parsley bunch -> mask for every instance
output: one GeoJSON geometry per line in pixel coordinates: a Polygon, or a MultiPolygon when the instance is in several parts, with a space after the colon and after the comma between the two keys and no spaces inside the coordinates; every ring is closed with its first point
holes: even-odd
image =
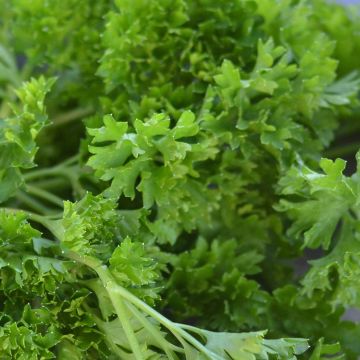
{"type": "Polygon", "coordinates": [[[29,359],[220,360],[357,359],[360,354],[360,326],[347,318],[347,310],[360,307],[360,151],[357,156],[360,107],[359,92],[360,10],[348,9],[324,0],[239,0],[221,3],[213,0],[150,0],[78,1],[72,0],[0,1],[0,359],[29,359]]]}

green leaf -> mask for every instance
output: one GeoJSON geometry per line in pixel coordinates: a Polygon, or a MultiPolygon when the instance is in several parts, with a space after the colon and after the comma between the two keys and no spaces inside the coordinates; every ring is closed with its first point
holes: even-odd
{"type": "MultiPolygon", "coordinates": [[[[203,197],[205,202],[208,196],[206,187],[191,178],[198,177],[198,173],[194,168],[203,162],[214,157],[216,153],[215,142],[207,141],[206,137],[202,142],[196,143],[196,136],[200,129],[195,122],[195,115],[189,111],[185,111],[180,117],[174,127],[170,128],[170,118],[163,114],[156,114],[146,121],[136,120],[134,124],[135,131],[122,134],[110,144],[91,146],[89,149],[92,154],[87,164],[94,168],[103,181],[111,181],[110,187],[105,190],[105,195],[115,198],[123,195],[134,200],[137,191],[142,192],[143,205],[147,210],[155,204],[160,207],[159,222],[164,217],[169,218],[170,214],[167,209],[171,209],[174,219],[185,218],[194,218],[188,213],[191,209],[191,204],[195,191],[204,187],[198,197],[203,197]],[[183,208],[176,209],[179,199],[184,203],[183,208]],[[169,197],[164,190],[168,191],[173,188],[173,192],[169,197]]],[[[106,132],[106,126],[98,130],[89,130],[93,135],[97,131],[106,132]]],[[[202,211],[208,212],[201,205],[202,211]]],[[[111,126],[115,126],[112,119],[111,126]]],[[[98,142],[95,136],[94,143],[98,142]]],[[[107,125],[111,124],[106,119],[107,125]]],[[[189,224],[189,228],[194,226],[189,224]]]]}
{"type": "Polygon", "coordinates": [[[145,250],[143,244],[132,242],[128,236],[114,251],[109,261],[110,263],[110,270],[119,281],[123,283],[129,283],[137,285],[142,285],[152,283],[157,276],[154,271],[155,267],[153,261],[146,257],[145,250]]]}
{"type": "Polygon", "coordinates": [[[119,236],[117,232],[116,224],[119,218],[117,212],[115,211],[116,203],[113,199],[105,198],[101,195],[95,196],[88,192],[83,199],[77,202],[73,203],[69,201],[64,202],[64,211],[63,218],[53,223],[53,231],[58,235],[61,240],[61,245],[67,249],[82,254],[93,254],[102,259],[108,259],[111,255],[119,240],[119,236]]]}
{"type": "Polygon", "coordinates": [[[310,360],[320,360],[327,359],[329,354],[330,355],[332,359],[337,360],[343,359],[345,358],[343,354],[339,354],[341,348],[339,344],[340,343],[328,344],[324,344],[324,340],[322,337],[318,342],[315,348],[315,349],[311,355],[310,360]]]}
{"type": "Polygon", "coordinates": [[[0,202],[3,202],[15,194],[16,190],[23,185],[21,169],[27,169],[35,166],[34,159],[38,148],[35,142],[36,137],[41,129],[49,122],[44,104],[45,96],[50,90],[55,81],[55,78],[46,79],[42,76],[25,83],[16,93],[22,105],[12,104],[12,108],[14,113],[14,117],[7,118],[2,121],[0,125],[0,177],[1,181],[0,190],[0,202]]]}
{"type": "Polygon", "coordinates": [[[296,194],[306,198],[302,201],[294,202],[282,199],[277,207],[278,210],[287,212],[294,221],[288,232],[290,236],[299,237],[304,234],[304,246],[315,248],[321,246],[327,249],[330,245],[331,240],[337,225],[341,218],[357,203],[358,196],[356,184],[358,180],[354,177],[347,177],[342,174],[345,167],[345,161],[338,159],[334,161],[326,159],[322,159],[319,164],[325,173],[317,173],[304,166],[300,166],[298,169],[292,168],[280,184],[284,195],[296,194]]]}
{"type": "Polygon", "coordinates": [[[311,268],[307,273],[302,281],[304,287],[303,292],[309,296],[312,296],[313,292],[317,290],[328,293],[329,301],[333,306],[342,305],[346,305],[360,307],[360,289],[358,284],[360,257],[360,240],[357,233],[358,225],[348,218],[345,218],[342,223],[339,237],[336,246],[326,255],[319,259],[310,261],[311,268]]]}

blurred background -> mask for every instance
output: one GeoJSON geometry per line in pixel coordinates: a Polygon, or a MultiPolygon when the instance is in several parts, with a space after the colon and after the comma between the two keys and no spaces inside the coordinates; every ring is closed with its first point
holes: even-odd
{"type": "Polygon", "coordinates": [[[360,0],[337,0],[341,3],[346,4],[360,4],[360,0]]]}

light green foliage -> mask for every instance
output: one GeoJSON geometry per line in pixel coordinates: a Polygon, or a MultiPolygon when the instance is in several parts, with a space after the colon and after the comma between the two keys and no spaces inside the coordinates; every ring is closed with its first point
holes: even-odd
{"type": "MultiPolygon", "coordinates": [[[[299,168],[293,167],[280,183],[282,187],[282,193],[287,195],[296,194],[302,199],[295,202],[280,200],[279,210],[285,211],[295,220],[289,230],[289,234],[297,236],[304,236],[304,246],[316,248],[320,246],[326,249],[331,248],[328,254],[319,259],[311,261],[311,268],[303,280],[304,292],[310,295],[317,289],[327,293],[328,301],[334,305],[348,305],[359,306],[359,288],[358,284],[359,272],[359,253],[360,245],[358,233],[358,223],[357,219],[359,200],[359,169],[352,177],[347,177],[342,174],[346,164],[343,160],[332,161],[327,159],[322,159],[320,165],[324,173],[318,173],[303,166],[299,168]]],[[[359,161],[359,152],[356,157],[359,161]]]]}
{"type": "Polygon", "coordinates": [[[54,242],[40,237],[40,232],[31,227],[26,220],[26,213],[13,213],[1,210],[0,219],[1,228],[0,233],[1,244],[0,261],[0,271],[2,306],[0,313],[2,326],[0,332],[1,355],[6,359],[36,359],[40,358],[49,359],[54,358],[53,348],[62,343],[62,339],[68,338],[73,341],[66,324],[61,325],[61,319],[70,318],[78,318],[78,324],[71,330],[71,334],[78,333],[80,342],[80,337],[86,323],[81,324],[82,318],[81,313],[78,313],[81,302],[69,306],[72,297],[78,297],[76,284],[72,289],[73,277],[70,271],[75,267],[72,262],[60,257],[60,249],[54,242]]]}
{"type": "Polygon", "coordinates": [[[68,201],[64,203],[64,213],[62,218],[59,223],[54,225],[54,229],[59,235],[65,248],[86,255],[92,253],[100,258],[108,259],[111,255],[119,240],[119,236],[117,232],[116,224],[119,218],[115,210],[116,205],[114,201],[110,199],[104,199],[100,196],[94,196],[88,192],[81,201],[74,203],[68,201]]]}
{"type": "Polygon", "coordinates": [[[338,343],[330,344],[324,344],[324,343],[323,339],[320,339],[313,353],[310,358],[310,360],[319,360],[328,358],[327,355],[333,356],[331,358],[336,359],[334,360],[339,360],[344,358],[343,355],[339,354],[340,350],[340,347],[338,343]]]}
{"type": "Polygon", "coordinates": [[[127,237],[114,251],[109,261],[110,265],[109,270],[121,285],[122,284],[127,287],[135,286],[136,287],[154,284],[158,277],[155,271],[156,265],[152,259],[148,257],[145,251],[144,245],[137,242],[133,242],[127,237]]]}
{"type": "MultiPolygon", "coordinates": [[[[4,325],[0,332],[0,344],[2,351],[2,355],[4,359],[24,359],[25,353],[27,359],[35,360],[40,358],[45,359],[53,359],[53,353],[47,349],[54,347],[59,341],[59,337],[52,327],[48,328],[48,334],[43,336],[30,328],[21,324],[17,324],[15,322],[4,325]]],[[[41,312],[34,312],[33,316],[41,319],[42,320],[47,320],[46,317],[41,317],[41,312]]],[[[40,322],[32,324],[36,329],[36,324],[39,328],[41,324],[40,322]]],[[[31,313],[31,309],[26,309],[31,313]]]]}
{"type": "Polygon", "coordinates": [[[321,159],[320,164],[324,174],[313,171],[306,167],[294,168],[290,169],[288,176],[283,178],[279,186],[283,186],[282,193],[288,195],[295,194],[301,197],[308,197],[306,201],[292,202],[281,199],[279,209],[288,213],[295,221],[289,230],[289,234],[298,236],[304,233],[305,237],[305,241],[304,245],[315,248],[322,246],[328,250],[335,229],[340,219],[358,203],[358,175],[348,178],[342,174],[346,164],[344,160],[338,159],[334,161],[327,159],[321,159]]]}
{"type": "Polygon", "coordinates": [[[5,119],[2,119],[0,125],[0,164],[1,168],[0,173],[1,184],[0,193],[0,202],[6,200],[9,196],[13,195],[17,188],[21,186],[23,182],[20,169],[30,168],[35,166],[34,159],[37,149],[35,139],[39,131],[46,125],[48,120],[43,102],[46,94],[54,83],[54,79],[46,80],[42,77],[37,80],[33,79],[24,85],[18,90],[17,95],[21,103],[20,105],[14,104],[12,106],[14,115],[5,119]]]}
{"type": "MultiPolygon", "coordinates": [[[[98,129],[87,129],[93,137],[92,143],[99,146],[89,146],[89,151],[93,154],[87,164],[97,170],[97,175],[103,180],[111,180],[111,186],[105,191],[105,195],[112,197],[118,197],[123,194],[127,197],[134,199],[136,190],[142,193],[143,203],[145,209],[151,208],[155,202],[159,209],[157,221],[153,226],[154,231],[159,233],[159,227],[168,220],[175,228],[179,224],[189,230],[195,228],[195,221],[209,220],[214,207],[210,191],[206,189],[206,185],[197,179],[200,175],[196,168],[200,163],[209,159],[213,159],[218,151],[215,145],[217,141],[206,138],[201,139],[197,142],[195,137],[199,131],[194,114],[188,111],[183,113],[180,117],[174,128],[170,128],[170,118],[162,114],[155,115],[147,121],[136,120],[134,124],[135,132],[127,132],[127,123],[116,122],[111,115],[104,116],[104,126],[98,129]],[[193,200],[195,196],[199,200],[197,205],[193,200]],[[101,144],[105,142],[112,142],[105,146],[101,144]],[[141,179],[137,186],[134,184],[141,179]]],[[[164,240],[174,242],[169,233],[164,240]]]]}
{"type": "Polygon", "coordinates": [[[117,0],[113,1],[67,0],[0,0],[0,311],[0,358],[9,359],[234,360],[357,359],[360,354],[360,324],[344,320],[346,310],[360,307],[359,167],[352,175],[359,114],[359,14],[324,0],[239,0],[221,3],[211,0],[117,0]],[[348,148],[343,142],[352,133],[355,143],[348,148]]]}

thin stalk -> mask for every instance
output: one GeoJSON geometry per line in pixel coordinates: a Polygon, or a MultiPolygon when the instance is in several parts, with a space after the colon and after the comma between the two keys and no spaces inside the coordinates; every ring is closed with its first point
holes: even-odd
{"type": "Polygon", "coordinates": [[[60,175],[69,178],[69,174],[74,170],[71,167],[67,168],[60,166],[56,166],[52,168],[44,168],[30,171],[24,174],[24,178],[27,182],[28,181],[44,177],[48,177],[56,175],[60,175]]]}
{"type": "Polygon", "coordinates": [[[81,185],[80,180],[79,182],[78,176],[73,173],[69,173],[68,178],[70,182],[74,192],[83,197],[86,192],[81,185]]]}
{"type": "Polygon", "coordinates": [[[139,312],[139,310],[130,303],[127,303],[128,308],[154,339],[158,344],[162,348],[163,348],[168,358],[173,360],[177,358],[173,351],[184,352],[183,349],[170,343],[166,340],[164,338],[160,331],[149,321],[139,312]]]}
{"type": "Polygon", "coordinates": [[[60,213],[55,213],[51,215],[49,215],[43,216],[46,218],[50,220],[60,220],[62,218],[63,214],[63,212],[58,212],[60,213]]]}
{"type": "Polygon", "coordinates": [[[87,116],[93,113],[94,111],[93,107],[87,107],[83,108],[78,108],[65,113],[61,114],[54,118],[52,125],[54,127],[61,126],[69,123],[76,120],[87,116]]]}
{"type": "MultiPolygon", "coordinates": [[[[105,279],[101,279],[104,286],[108,294],[113,305],[117,315],[122,325],[126,335],[135,357],[135,359],[140,360],[145,360],[141,353],[140,346],[137,340],[130,323],[126,313],[126,309],[123,302],[123,298],[115,296],[116,294],[107,287],[112,286],[110,281],[102,281],[105,279]]],[[[67,252],[64,254],[71,259],[83,264],[91,268],[98,273],[103,273],[107,274],[107,267],[103,265],[101,261],[95,258],[88,256],[83,256],[73,252],[67,252]]]]}
{"type": "Polygon", "coordinates": [[[124,356],[124,352],[120,350],[120,349],[111,339],[113,335],[112,334],[108,334],[108,330],[104,325],[104,321],[101,320],[98,316],[94,314],[91,308],[85,303],[83,305],[86,311],[86,312],[91,313],[92,316],[95,322],[99,329],[100,329],[105,333],[109,335],[105,337],[105,340],[108,344],[112,350],[114,354],[116,354],[120,359],[124,356]]]}
{"type": "Polygon", "coordinates": [[[114,292],[130,302],[162,324],[170,331],[175,334],[179,335],[200,351],[207,355],[210,359],[222,359],[218,355],[209,350],[202,344],[192,336],[180,327],[162,315],[138,298],[132,294],[124,288],[118,285],[112,280],[110,286],[108,278],[109,278],[108,274],[104,275],[103,271],[97,272],[101,280],[104,276],[107,281],[108,286],[112,288],[114,292]]]}
{"type": "Polygon", "coordinates": [[[98,275],[109,295],[115,299],[117,299],[116,294],[121,298],[125,299],[156,320],[164,326],[176,336],[177,334],[211,359],[221,359],[218,355],[209,350],[202,344],[192,336],[180,327],[162,315],[124,288],[116,283],[116,282],[112,277],[107,268],[98,260],[88,256],[83,256],[73,253],[68,253],[68,255],[71,259],[82,263],[92,268],[98,275]]]}
{"type": "Polygon", "coordinates": [[[71,184],[70,184],[68,180],[64,178],[51,178],[49,179],[39,180],[29,184],[30,185],[38,187],[36,188],[49,189],[58,189],[69,188],[71,184]]]}
{"type": "Polygon", "coordinates": [[[57,196],[45,190],[34,186],[28,185],[27,186],[27,191],[31,194],[48,201],[49,202],[60,207],[61,208],[63,208],[63,200],[57,196]]]}
{"type": "Polygon", "coordinates": [[[28,171],[30,172],[24,174],[24,178],[26,182],[32,181],[43,178],[52,177],[62,177],[68,180],[74,191],[80,195],[83,195],[84,191],[79,181],[78,182],[78,177],[77,173],[79,169],[77,165],[69,166],[67,167],[66,165],[72,162],[76,161],[75,156],[67,161],[52,168],[44,168],[36,170],[28,171]]]}
{"type": "Polygon", "coordinates": [[[64,167],[76,164],[80,159],[80,154],[76,154],[66,159],[62,162],[57,165],[58,166],[64,167]]]}
{"type": "Polygon", "coordinates": [[[30,208],[42,214],[46,214],[52,211],[52,210],[47,207],[37,200],[32,197],[28,195],[24,192],[20,190],[16,194],[16,198],[24,204],[30,208]]]}
{"type": "Polygon", "coordinates": [[[194,332],[200,335],[202,334],[201,329],[195,327],[190,325],[179,323],[175,323],[175,324],[183,329],[185,329],[185,330],[194,332]]]}
{"type": "Polygon", "coordinates": [[[130,345],[135,357],[135,359],[140,360],[145,360],[141,352],[140,346],[134,332],[129,320],[126,309],[125,305],[121,297],[117,297],[110,291],[108,291],[109,296],[112,303],[115,309],[117,315],[121,323],[130,345]]]}
{"type": "Polygon", "coordinates": [[[78,162],[80,158],[80,157],[79,153],[68,158],[54,166],[55,167],[45,168],[35,169],[28,172],[23,175],[26,180],[30,180],[42,177],[44,177],[56,175],[63,175],[68,177],[69,172],[70,173],[74,173],[77,169],[76,163],[78,162]]]}

